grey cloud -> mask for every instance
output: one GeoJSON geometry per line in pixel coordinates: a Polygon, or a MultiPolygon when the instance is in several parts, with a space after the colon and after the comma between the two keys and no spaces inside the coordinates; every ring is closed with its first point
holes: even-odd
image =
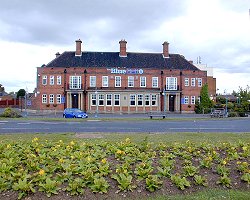
{"type": "Polygon", "coordinates": [[[109,0],[102,1],[94,0],[45,0],[41,1],[27,0],[17,0],[7,1],[1,2],[0,13],[0,18],[7,28],[8,32],[1,36],[6,40],[17,41],[27,43],[31,43],[46,44],[51,43],[59,45],[63,43],[69,44],[72,40],[72,37],[80,37],[89,38],[93,37],[109,39],[120,37],[132,38],[137,37],[145,31],[156,29],[164,20],[177,16],[185,11],[185,0],[181,4],[168,0],[123,0],[125,1],[109,0]],[[99,25],[100,21],[108,23],[99,25]]]}

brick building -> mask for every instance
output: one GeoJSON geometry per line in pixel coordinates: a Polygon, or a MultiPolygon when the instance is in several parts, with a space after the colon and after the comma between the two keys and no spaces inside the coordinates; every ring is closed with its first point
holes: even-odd
{"type": "Polygon", "coordinates": [[[195,100],[199,99],[200,91],[203,84],[207,83],[207,72],[201,70],[185,59],[182,55],[169,53],[169,43],[163,42],[163,51],[159,53],[137,53],[127,52],[127,43],[124,39],[119,42],[120,46],[120,52],[90,52],[83,49],[82,41],[76,40],[76,51],[66,51],[61,54],[57,53],[56,58],[46,65],[37,68],[37,104],[39,110],[52,109],[62,110],[65,108],[79,108],[90,113],[98,112],[103,113],[144,113],[152,111],[179,112],[194,112],[195,100]]]}

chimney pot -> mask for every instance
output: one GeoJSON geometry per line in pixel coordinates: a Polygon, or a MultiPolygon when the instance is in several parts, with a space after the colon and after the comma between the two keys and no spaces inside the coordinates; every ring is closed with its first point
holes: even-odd
{"type": "Polygon", "coordinates": [[[127,53],[126,48],[127,41],[125,39],[120,41],[119,40],[120,48],[120,52],[119,56],[122,57],[127,57],[127,53]]]}
{"type": "Polygon", "coordinates": [[[60,53],[58,52],[54,55],[56,55],[56,58],[60,56],[60,53]]]}
{"type": "Polygon", "coordinates": [[[81,46],[82,41],[79,39],[75,41],[76,43],[76,49],[75,56],[81,56],[82,55],[81,46]]]}
{"type": "Polygon", "coordinates": [[[166,40],[162,45],[163,45],[163,56],[164,58],[168,58],[169,56],[169,44],[166,40]]]}

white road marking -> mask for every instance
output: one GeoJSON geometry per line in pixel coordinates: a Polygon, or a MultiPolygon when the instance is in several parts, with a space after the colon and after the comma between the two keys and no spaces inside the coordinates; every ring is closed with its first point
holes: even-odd
{"type": "Polygon", "coordinates": [[[221,130],[233,129],[231,128],[170,128],[168,129],[175,130],[190,130],[197,129],[198,130],[203,129],[216,130],[223,129],[221,130]]]}
{"type": "Polygon", "coordinates": [[[0,121],[0,123],[7,123],[9,121],[0,121]]]}
{"type": "Polygon", "coordinates": [[[16,123],[22,125],[27,125],[32,123],[23,122],[19,122],[21,123],[16,123]]]}
{"type": "Polygon", "coordinates": [[[11,130],[15,130],[26,129],[24,130],[28,129],[32,130],[33,129],[51,129],[49,128],[24,128],[20,127],[22,128],[2,128],[0,129],[11,130]]]}

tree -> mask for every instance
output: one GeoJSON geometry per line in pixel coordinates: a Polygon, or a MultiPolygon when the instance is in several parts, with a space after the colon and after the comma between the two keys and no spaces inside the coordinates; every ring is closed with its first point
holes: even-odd
{"type": "Polygon", "coordinates": [[[2,85],[1,83],[0,86],[0,92],[4,92],[5,90],[3,86],[2,85]]]}
{"type": "Polygon", "coordinates": [[[248,85],[244,90],[241,86],[239,89],[238,93],[236,95],[238,99],[239,97],[238,104],[235,110],[239,112],[240,113],[242,113],[249,112],[250,108],[250,88],[248,85]]]}
{"type": "Polygon", "coordinates": [[[195,112],[198,113],[209,113],[211,108],[212,108],[213,105],[212,102],[209,97],[208,89],[208,85],[206,84],[202,86],[200,93],[200,102],[196,101],[195,108],[195,112]]]}
{"type": "Polygon", "coordinates": [[[22,97],[24,97],[26,93],[27,92],[23,89],[20,89],[17,93],[17,98],[22,97]]]}

